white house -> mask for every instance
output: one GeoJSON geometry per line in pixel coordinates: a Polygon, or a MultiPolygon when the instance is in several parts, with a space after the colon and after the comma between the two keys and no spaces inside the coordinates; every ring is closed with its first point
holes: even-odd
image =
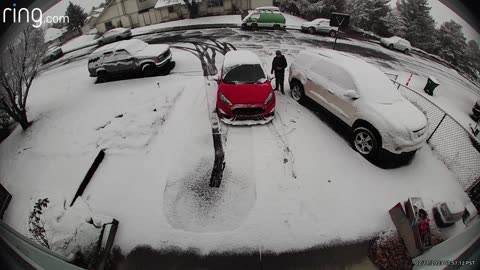
{"type": "MultiPolygon", "coordinates": [[[[105,8],[95,20],[95,26],[98,32],[102,33],[116,27],[123,27],[132,28],[155,24],[168,21],[180,19],[189,17],[189,12],[184,0],[112,0],[105,8]]],[[[262,6],[273,6],[273,0],[196,0],[198,7],[198,15],[203,16],[233,14],[239,10],[245,11],[262,6]]]]}

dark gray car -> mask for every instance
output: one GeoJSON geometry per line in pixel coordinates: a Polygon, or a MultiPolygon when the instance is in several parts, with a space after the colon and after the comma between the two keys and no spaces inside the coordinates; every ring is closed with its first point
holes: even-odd
{"type": "Polygon", "coordinates": [[[91,77],[98,77],[100,82],[107,82],[111,77],[127,73],[141,72],[146,76],[152,76],[156,74],[157,69],[167,67],[171,61],[172,55],[169,46],[160,44],[150,45],[140,40],[134,39],[118,42],[106,45],[96,50],[90,55],[88,63],[88,69],[91,77]]]}
{"type": "Polygon", "coordinates": [[[99,46],[102,46],[106,44],[122,40],[128,39],[132,37],[132,33],[130,29],[122,28],[115,28],[106,32],[100,37],[98,42],[99,46]]]}

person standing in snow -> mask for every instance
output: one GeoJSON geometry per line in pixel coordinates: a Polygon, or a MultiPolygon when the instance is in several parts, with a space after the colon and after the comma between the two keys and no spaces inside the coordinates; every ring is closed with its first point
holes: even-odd
{"type": "Polygon", "coordinates": [[[271,74],[275,73],[276,85],[276,86],[274,90],[280,90],[282,94],[285,94],[284,89],[284,82],[285,70],[287,67],[287,62],[286,58],[282,55],[281,51],[277,50],[275,58],[273,60],[271,74]]]}

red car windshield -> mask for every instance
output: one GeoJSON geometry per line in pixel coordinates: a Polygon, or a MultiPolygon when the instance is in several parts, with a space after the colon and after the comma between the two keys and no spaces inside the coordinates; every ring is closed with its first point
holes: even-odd
{"type": "Polygon", "coordinates": [[[260,65],[256,64],[257,65],[242,65],[232,69],[224,76],[223,82],[229,84],[250,84],[262,82],[262,84],[265,80],[265,73],[260,65]]]}

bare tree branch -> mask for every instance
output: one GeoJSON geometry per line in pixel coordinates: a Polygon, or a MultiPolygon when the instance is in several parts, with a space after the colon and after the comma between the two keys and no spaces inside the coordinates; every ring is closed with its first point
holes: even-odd
{"type": "Polygon", "coordinates": [[[0,57],[0,108],[6,112],[25,129],[30,125],[26,112],[27,100],[33,81],[38,74],[41,62],[41,58],[45,51],[45,47],[42,31],[31,26],[27,26],[18,37],[9,44],[4,52],[0,57]]]}

